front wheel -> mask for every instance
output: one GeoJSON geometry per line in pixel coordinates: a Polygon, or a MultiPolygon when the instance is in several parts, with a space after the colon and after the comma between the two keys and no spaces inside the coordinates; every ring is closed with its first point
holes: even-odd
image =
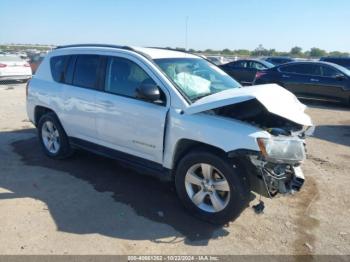
{"type": "Polygon", "coordinates": [[[236,218],[248,206],[249,190],[238,171],[229,160],[224,157],[213,153],[202,151],[195,151],[185,156],[179,163],[177,168],[175,180],[177,192],[185,207],[198,218],[216,224],[224,224],[236,218]]]}

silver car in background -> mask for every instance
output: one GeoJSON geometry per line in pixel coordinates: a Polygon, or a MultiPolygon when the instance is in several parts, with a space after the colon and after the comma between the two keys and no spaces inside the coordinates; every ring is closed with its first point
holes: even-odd
{"type": "Polygon", "coordinates": [[[20,58],[20,57],[12,55],[0,55],[0,81],[5,80],[27,80],[31,78],[32,76],[32,71],[30,65],[25,61],[20,58]]]}

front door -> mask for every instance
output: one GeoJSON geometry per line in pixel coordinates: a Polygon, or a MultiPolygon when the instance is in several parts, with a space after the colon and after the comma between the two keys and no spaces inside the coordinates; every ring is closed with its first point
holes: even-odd
{"type": "Polygon", "coordinates": [[[96,125],[99,139],[101,144],[107,147],[126,153],[159,163],[162,163],[163,155],[163,142],[165,126],[165,122],[168,109],[166,102],[165,93],[162,93],[162,102],[158,103],[151,103],[136,98],[136,88],[145,82],[149,83],[154,81],[150,76],[148,69],[144,68],[131,58],[128,59],[120,57],[109,57],[107,60],[104,85],[104,91],[99,93],[96,97],[96,106],[97,110],[96,125]]]}

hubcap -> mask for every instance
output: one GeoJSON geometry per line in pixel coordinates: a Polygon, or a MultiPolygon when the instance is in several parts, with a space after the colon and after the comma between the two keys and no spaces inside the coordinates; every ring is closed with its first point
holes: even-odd
{"type": "Polygon", "coordinates": [[[43,124],[42,129],[42,139],[44,144],[46,148],[50,153],[55,154],[59,151],[60,147],[60,142],[59,133],[57,129],[54,124],[50,121],[47,121],[43,124]]]}
{"type": "Polygon", "coordinates": [[[228,183],[224,175],[216,168],[210,164],[200,163],[192,166],[187,172],[185,178],[185,183],[186,191],[189,197],[195,205],[199,208],[204,211],[213,213],[218,212],[224,209],[227,205],[229,201],[230,197],[230,188],[228,183]]]}

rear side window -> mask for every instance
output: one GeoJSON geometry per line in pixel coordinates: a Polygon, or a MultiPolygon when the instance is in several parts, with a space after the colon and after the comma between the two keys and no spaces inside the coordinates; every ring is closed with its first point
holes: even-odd
{"type": "Polygon", "coordinates": [[[300,66],[300,73],[303,74],[311,75],[316,76],[321,76],[321,69],[320,65],[314,64],[304,64],[300,66]]]}
{"type": "Polygon", "coordinates": [[[78,55],[75,64],[75,69],[73,81],[73,85],[82,87],[91,88],[97,88],[98,72],[99,64],[100,60],[100,56],[96,55],[78,55]]]}
{"type": "Polygon", "coordinates": [[[320,65],[314,64],[294,64],[296,65],[292,65],[284,66],[280,67],[279,71],[282,72],[290,73],[294,73],[306,75],[319,76],[321,75],[321,69],[320,65]]]}
{"type": "Polygon", "coordinates": [[[56,57],[52,57],[50,60],[51,73],[53,78],[56,82],[64,82],[64,73],[66,62],[68,58],[68,56],[54,56],[56,57]]]}
{"type": "Polygon", "coordinates": [[[247,68],[248,66],[248,65],[247,61],[237,61],[239,62],[235,62],[231,64],[231,67],[240,68],[247,68]]]}
{"type": "Polygon", "coordinates": [[[65,69],[64,82],[67,84],[72,84],[73,80],[74,69],[77,56],[75,55],[71,55],[73,56],[70,56],[66,63],[65,69]]]}
{"type": "Polygon", "coordinates": [[[280,73],[281,72],[292,73],[299,73],[300,71],[299,66],[297,65],[290,65],[286,66],[283,66],[279,68],[280,73]]]}

